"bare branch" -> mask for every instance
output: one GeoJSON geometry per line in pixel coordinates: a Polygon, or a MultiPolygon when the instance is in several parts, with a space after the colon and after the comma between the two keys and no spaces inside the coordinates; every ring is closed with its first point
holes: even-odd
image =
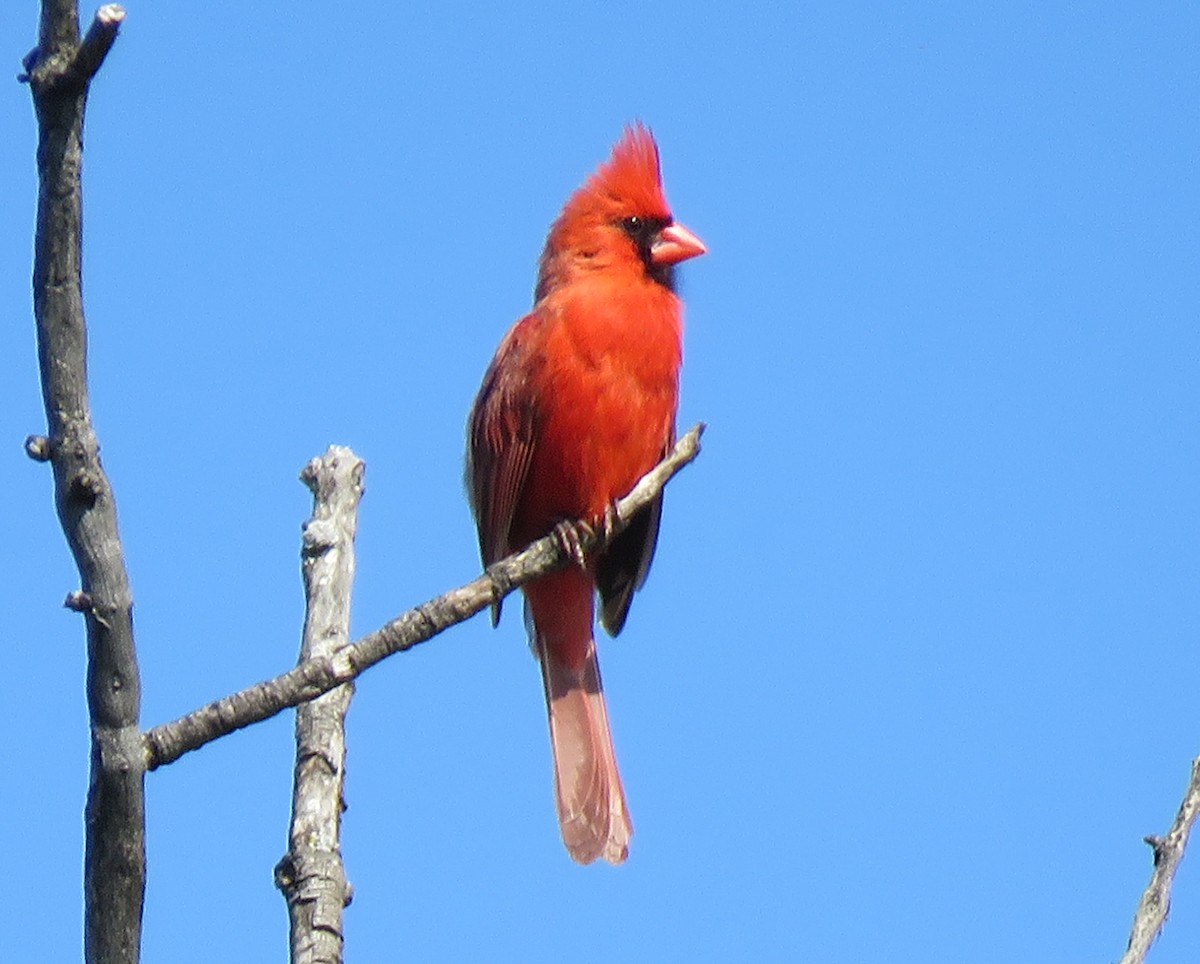
{"type": "Polygon", "coordinates": [[[1165,839],[1149,835],[1144,841],[1153,848],[1154,868],[1150,882],[1143,894],[1136,912],[1127,951],[1119,964],[1143,964],[1150,947],[1161,931],[1169,912],[1171,890],[1175,875],[1184,855],[1191,829],[1200,809],[1200,756],[1193,761],[1190,782],[1174,822],[1165,839]]]}
{"type": "Polygon", "coordinates": [[[91,771],[86,809],[85,898],[85,960],[99,964],[133,964],[138,961],[145,876],[143,762],[139,727],[140,683],[132,627],[132,598],[119,538],[114,494],[99,457],[99,443],[92,423],[87,381],[87,342],[81,284],[82,193],[80,180],[83,122],[89,81],[112,43],[121,17],[103,7],[86,43],[79,44],[76,0],[43,0],[37,55],[27,58],[39,136],[37,156],[39,180],[33,290],[42,390],[48,425],[47,436],[26,444],[32,458],[52,462],[58,515],[81,578],[81,587],[67,602],[85,616],[88,648],[87,691],[92,736],[91,771]]]}
{"type": "MultiPolygon", "coordinates": [[[[343,959],[343,910],[351,899],[340,848],[340,820],[344,807],[345,717],[354,689],[350,682],[297,707],[296,732],[297,749],[289,849],[276,867],[275,878],[289,908],[291,960],[294,964],[339,964],[343,959]]],[[[305,527],[302,560],[307,609],[300,661],[331,655],[349,641],[350,603],[355,564],[354,549],[358,506],[363,490],[364,463],[349,449],[332,445],[323,457],[312,460],[300,476],[314,494],[314,512],[305,527]]]]}
{"type": "Polygon", "coordinates": [[[105,5],[99,8],[87,33],[76,51],[68,69],[77,80],[88,81],[97,73],[114,42],[125,16],[125,9],[116,3],[105,5]]]}
{"type": "MultiPolygon", "coordinates": [[[[572,563],[568,551],[553,534],[532,543],[529,547],[490,566],[485,573],[471,582],[420,605],[333,654],[306,660],[289,672],[216,701],[174,721],[157,726],[145,734],[146,767],[152,770],[235,730],[254,724],[351,680],[389,655],[405,651],[479,612],[526,583],[572,563]]],[[[650,503],[674,475],[698,456],[703,425],[699,424],[689,431],[662,462],[643,477],[629,494],[617,503],[617,517],[607,539],[622,531],[636,512],[650,503]]],[[[586,552],[599,547],[600,536],[584,532],[581,545],[586,552]]]]}

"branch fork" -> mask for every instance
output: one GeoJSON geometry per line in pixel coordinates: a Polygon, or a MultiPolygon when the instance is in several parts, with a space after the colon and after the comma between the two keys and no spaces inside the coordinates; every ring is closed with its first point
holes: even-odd
{"type": "Polygon", "coordinates": [[[22,59],[23,72],[16,77],[19,82],[40,86],[47,90],[59,90],[80,93],[98,72],[115,40],[127,13],[120,4],[105,4],[97,10],[86,35],[78,42],[78,15],[73,1],[65,9],[62,3],[44,2],[39,44],[22,59]]]}

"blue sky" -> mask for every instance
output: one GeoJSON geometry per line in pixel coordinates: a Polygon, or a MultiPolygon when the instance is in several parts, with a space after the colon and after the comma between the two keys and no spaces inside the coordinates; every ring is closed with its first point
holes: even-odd
{"type": "MultiPolygon", "coordinates": [[[[1200,743],[1195,704],[1200,613],[1200,393],[1197,12],[1194,4],[711,4],[299,5],[137,3],[92,95],[87,125],[85,278],[94,407],[133,582],[147,726],[290,666],[302,617],[297,545],[310,500],[296,473],[331,441],[351,445],[368,463],[354,610],[356,635],[477,573],[476,541],[460,483],[464,417],[495,343],[528,306],[545,227],[632,118],[656,130],[674,211],[711,249],[683,271],[688,325],[680,425],[709,422],[702,458],[671,485],[656,567],[620,640],[600,643],[610,710],[636,831],[627,865],[575,867],[558,841],[540,685],[514,606],[497,632],[482,617],[365,675],[350,713],[345,857],[356,894],[346,920],[350,960],[980,962],[1117,960],[1152,861],[1142,837],[1169,827],[1200,743]]],[[[13,83],[1,101],[0,470],[9,504],[1,640],[15,679],[0,709],[11,752],[4,792],[5,905],[18,922],[0,940],[4,960],[77,960],[87,745],[81,624],[59,604],[77,580],[53,513],[49,471],[24,459],[20,441],[42,428],[28,284],[35,183],[29,92],[13,83]]],[[[286,716],[227,739],[150,776],[146,961],[283,960],[286,916],[270,872],[285,848],[292,726],[286,716]]],[[[1154,964],[1194,961],[1200,930],[1195,856],[1184,863],[1154,964]]],[[[35,3],[0,22],[12,74],[35,36],[35,3]]]]}

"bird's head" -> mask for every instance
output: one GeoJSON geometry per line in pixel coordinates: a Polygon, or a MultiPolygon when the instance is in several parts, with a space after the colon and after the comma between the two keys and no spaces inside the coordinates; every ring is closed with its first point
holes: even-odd
{"type": "Polygon", "coordinates": [[[626,272],[649,278],[673,291],[675,264],[706,252],[706,247],[696,235],[674,220],[662,187],[658,149],[651,132],[640,123],[628,127],[608,158],[572,196],[551,228],[541,260],[535,302],[558,286],[593,272],[626,272]]]}

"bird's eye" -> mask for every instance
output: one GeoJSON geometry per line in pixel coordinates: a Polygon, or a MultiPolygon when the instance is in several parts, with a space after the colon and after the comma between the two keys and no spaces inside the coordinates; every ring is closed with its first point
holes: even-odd
{"type": "Polygon", "coordinates": [[[649,257],[649,251],[658,234],[666,225],[670,223],[669,218],[662,218],[651,216],[630,215],[622,218],[612,223],[630,238],[641,254],[644,259],[649,257]]]}
{"type": "Polygon", "coordinates": [[[662,226],[655,219],[635,215],[623,218],[618,222],[620,229],[640,246],[647,244],[653,233],[662,226]]]}

